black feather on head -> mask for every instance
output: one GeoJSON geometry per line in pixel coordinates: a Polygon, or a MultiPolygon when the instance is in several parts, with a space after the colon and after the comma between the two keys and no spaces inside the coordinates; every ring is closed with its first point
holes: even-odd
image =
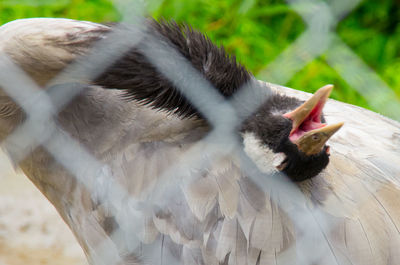
{"type": "MultiPolygon", "coordinates": [[[[255,134],[260,141],[275,153],[282,153],[286,156],[279,167],[278,165],[279,170],[287,175],[294,181],[302,181],[313,177],[320,173],[329,163],[329,147],[325,146],[317,153],[313,154],[307,154],[300,150],[297,144],[290,139],[290,135],[293,128],[293,122],[284,115],[300,106],[305,102],[295,98],[285,96],[278,94],[270,96],[265,103],[260,106],[254,114],[246,119],[241,128],[242,133],[250,132],[255,134]]],[[[325,119],[321,112],[321,124],[325,124],[325,119]]]]}

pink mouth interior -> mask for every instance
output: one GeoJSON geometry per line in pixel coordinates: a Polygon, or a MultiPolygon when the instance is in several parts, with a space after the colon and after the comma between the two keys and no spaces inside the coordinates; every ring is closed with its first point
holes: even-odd
{"type": "Polygon", "coordinates": [[[307,132],[326,126],[326,124],[322,123],[321,122],[321,115],[324,104],[324,102],[319,102],[314,108],[305,120],[301,123],[299,127],[297,128],[290,134],[289,139],[293,142],[300,138],[303,135],[307,132]]]}

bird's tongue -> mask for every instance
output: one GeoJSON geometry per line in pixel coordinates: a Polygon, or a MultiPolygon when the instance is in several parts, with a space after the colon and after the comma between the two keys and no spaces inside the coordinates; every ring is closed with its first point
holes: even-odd
{"type": "Polygon", "coordinates": [[[291,135],[289,137],[292,142],[294,142],[302,136],[307,132],[324,127],[327,124],[321,123],[321,116],[323,107],[325,102],[318,102],[318,104],[314,107],[310,113],[306,118],[299,126],[299,127],[292,131],[291,135]]]}
{"type": "Polygon", "coordinates": [[[297,140],[307,132],[324,127],[326,124],[316,122],[310,121],[312,122],[307,122],[307,123],[303,125],[292,133],[289,137],[289,139],[293,142],[295,142],[297,140]]]}

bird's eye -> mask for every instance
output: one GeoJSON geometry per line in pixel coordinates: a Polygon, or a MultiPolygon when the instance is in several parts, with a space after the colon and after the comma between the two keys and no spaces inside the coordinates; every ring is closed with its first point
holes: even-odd
{"type": "Polygon", "coordinates": [[[320,139],[319,135],[317,134],[313,134],[315,135],[312,135],[311,139],[312,137],[312,140],[317,141],[320,139]]]}

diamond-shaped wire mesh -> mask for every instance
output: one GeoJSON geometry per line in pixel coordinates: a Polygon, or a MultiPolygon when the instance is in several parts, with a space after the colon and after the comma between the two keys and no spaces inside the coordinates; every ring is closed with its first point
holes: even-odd
{"type": "MultiPolygon", "coordinates": [[[[324,221],[324,215],[319,212],[318,208],[308,209],[305,197],[294,184],[284,178],[277,179],[268,176],[257,170],[253,163],[241,149],[241,145],[237,141],[235,129],[259,104],[253,104],[251,109],[241,107],[244,102],[261,102],[267,98],[271,92],[268,86],[253,80],[229,100],[225,100],[191,65],[188,61],[161,39],[146,35],[146,29],[141,22],[145,13],[144,5],[140,0],[115,3],[124,16],[123,26],[117,26],[108,38],[98,41],[88,54],[79,58],[49,83],[47,90],[38,86],[16,65],[3,53],[0,58],[0,86],[27,113],[26,121],[13,132],[2,144],[8,151],[14,163],[20,162],[35,148],[42,146],[90,192],[93,199],[103,203],[116,218],[119,228],[100,244],[89,244],[90,261],[94,264],[119,264],[121,251],[133,252],[143,245],[139,236],[145,217],[144,207],[163,207],[164,197],[192,181],[185,174],[189,169],[206,167],[219,157],[235,152],[241,156],[242,169],[267,193],[271,193],[271,186],[278,193],[287,195],[285,201],[280,197],[273,198],[287,214],[293,222],[298,235],[294,252],[314,254],[302,256],[301,264],[313,264],[323,257],[334,255],[322,231],[328,231],[334,227],[335,223],[324,221]],[[85,86],[78,81],[92,80],[128,50],[138,44],[145,35],[149,40],[145,46],[141,45],[140,50],[158,70],[166,76],[196,107],[213,126],[213,130],[201,141],[187,151],[182,160],[178,161],[159,177],[159,181],[145,203],[130,196],[123,186],[113,179],[112,173],[107,165],[99,161],[58,125],[55,120],[56,116],[85,86]],[[74,84],[65,85],[65,80],[74,80],[74,84]],[[315,246],[315,239],[322,243],[315,246]],[[124,215],[119,210],[122,204],[124,215]],[[124,239],[128,236],[129,245],[124,239]]],[[[400,112],[400,105],[393,98],[389,88],[352,53],[350,49],[336,37],[333,29],[340,19],[357,5],[359,1],[338,1],[332,7],[321,1],[297,0],[288,3],[303,17],[309,28],[265,70],[264,75],[269,81],[284,83],[314,58],[327,51],[329,63],[356,89],[385,114],[392,115],[400,112]],[[378,92],[382,100],[378,102],[374,101],[378,92]],[[359,78],[355,78],[350,72],[355,73],[359,78]]],[[[139,253],[155,265],[161,262],[150,245],[139,253]]],[[[162,260],[163,264],[181,264],[171,254],[168,260],[162,260]]],[[[83,219],[92,217],[89,212],[83,219]]]]}

